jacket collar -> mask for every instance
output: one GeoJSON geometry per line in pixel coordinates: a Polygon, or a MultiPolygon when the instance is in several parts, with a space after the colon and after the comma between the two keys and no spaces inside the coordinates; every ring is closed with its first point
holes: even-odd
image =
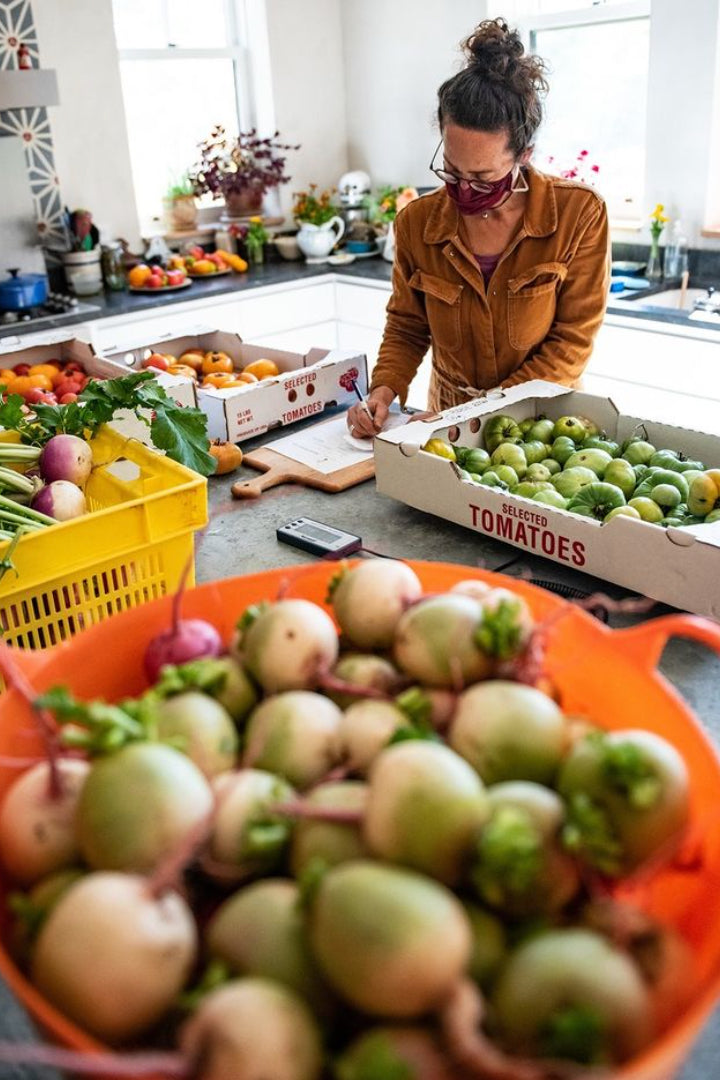
{"type": "MultiPolygon", "coordinates": [[[[557,206],[552,178],[527,165],[525,171],[529,189],[523,220],[525,234],[534,237],[548,236],[556,231],[558,223],[557,206]]],[[[428,195],[434,203],[427,220],[423,235],[426,243],[443,243],[454,239],[458,233],[460,215],[455,204],[441,188],[428,195]]]]}

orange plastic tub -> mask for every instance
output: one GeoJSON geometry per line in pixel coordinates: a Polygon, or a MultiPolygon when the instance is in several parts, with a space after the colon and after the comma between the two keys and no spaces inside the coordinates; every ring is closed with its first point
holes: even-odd
{"type": "MultiPolygon", "coordinates": [[[[684,756],[691,776],[693,824],[683,860],[652,878],[625,887],[622,894],[679,930],[693,947],[695,970],[686,974],[693,996],[686,1010],[645,1053],[617,1071],[611,1080],[668,1080],[675,1076],[720,994],[720,761],[712,743],[686,704],[655,668],[667,639],[676,635],[699,641],[720,653],[720,626],[698,617],[671,614],[629,629],[613,631],[573,605],[531,585],[465,567],[433,563],[411,563],[427,591],[442,591],[468,576],[511,587],[525,596],[537,618],[563,612],[550,629],[546,669],[560,690],[565,711],[585,715],[606,728],[644,727],[671,740],[684,756]]],[[[146,684],[141,670],[144,647],[151,636],[169,624],[171,599],[167,597],[112,617],[53,649],[35,654],[17,652],[17,660],[38,691],[63,683],[80,697],[102,696],[111,700],[140,692],[146,684]]],[[[184,599],[184,615],[208,618],[228,640],[240,612],[251,602],[275,597],[280,586],[290,581],[289,594],[324,603],[328,582],[338,565],[322,563],[226,580],[189,590],[184,599]]],[[[98,1043],[65,1018],[38,994],[0,945],[0,975],[48,1035],[64,1045],[89,1051],[101,1049],[98,1043]]],[[[13,690],[0,697],[0,756],[27,757],[40,749],[28,708],[13,690]]],[[[18,770],[0,765],[0,798],[18,770]]],[[[4,912],[3,884],[0,880],[0,904],[4,912]]]]}

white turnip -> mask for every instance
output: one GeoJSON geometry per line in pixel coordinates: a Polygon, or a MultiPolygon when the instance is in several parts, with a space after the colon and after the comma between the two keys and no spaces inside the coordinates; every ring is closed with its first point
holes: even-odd
{"type": "Polygon", "coordinates": [[[69,434],[59,434],[52,437],[46,444],[40,456],[38,464],[41,476],[48,484],[57,481],[68,481],[81,488],[85,486],[93,467],[92,447],[83,439],[69,434]]]}
{"type": "Polygon", "coordinates": [[[301,904],[300,891],[295,881],[277,878],[251,883],[225,900],[212,916],[203,934],[209,955],[224,962],[233,974],[259,976],[272,979],[288,987],[317,1009],[327,1009],[329,994],[310,952],[301,904]]]}
{"type": "Polygon", "coordinates": [[[260,608],[240,621],[238,638],[235,646],[236,654],[251,675],[267,693],[314,688],[323,674],[330,671],[336,662],[339,649],[337,631],[328,614],[317,605],[303,599],[286,599],[260,608]]]}
{"type": "Polygon", "coordinates": [[[501,972],[492,999],[501,1039],[515,1053],[542,1057],[563,1058],[589,1065],[622,1062],[645,1047],[653,1036],[652,1008],[650,994],[636,966],[626,953],[610,944],[600,935],[588,930],[573,927],[545,931],[529,938],[516,949],[501,972]]]}
{"type": "Polygon", "coordinates": [[[82,790],[77,813],[77,828],[80,848],[85,859],[94,870],[152,870],[168,852],[181,844],[183,840],[213,809],[213,795],[210,786],[198,767],[181,752],[163,744],[146,742],[130,744],[113,754],[95,760],[82,790]]]}
{"type": "Polygon", "coordinates": [[[159,680],[152,689],[153,696],[170,697],[188,690],[199,690],[215,699],[226,709],[236,724],[240,726],[257,703],[257,692],[249,677],[240,664],[231,656],[199,658],[180,665],[164,666],[159,680]]]}
{"type": "Polygon", "coordinates": [[[544,840],[552,840],[558,838],[562,826],[565,820],[565,806],[561,797],[553,790],[544,785],[525,780],[516,780],[492,784],[487,789],[488,800],[492,809],[502,806],[512,806],[526,812],[544,840]]]}
{"type": "Polygon", "coordinates": [[[488,785],[507,780],[529,780],[544,784],[553,782],[568,744],[568,729],[562,712],[552,699],[533,687],[502,680],[492,680],[472,687],[460,695],[449,733],[449,744],[470,763],[488,785]]]}
{"type": "Polygon", "coordinates": [[[590,865],[611,877],[631,872],[648,861],[660,863],[673,857],[683,837],[689,818],[689,780],[686,766],[680,754],[668,741],[650,731],[627,729],[609,733],[595,732],[575,741],[560,771],[558,787],[568,806],[568,820],[563,834],[567,848],[590,865]]]}
{"type": "Polygon", "coordinates": [[[31,508],[58,521],[68,521],[83,515],[88,511],[84,493],[79,487],[69,481],[63,480],[56,480],[39,490],[31,501],[31,508]]]}
{"type": "Polygon", "coordinates": [[[89,763],[76,759],[62,758],[53,763],[60,788],[57,794],[51,790],[51,765],[46,762],[38,763],[19,776],[10,787],[0,807],[0,856],[5,867],[15,880],[25,885],[32,884],[48,874],[78,862],[79,849],[76,831],[76,818],[80,794],[90,770],[89,763]]]}
{"type": "Polygon", "coordinates": [[[460,690],[467,685],[490,676],[494,667],[494,660],[477,644],[476,637],[482,618],[482,608],[476,600],[464,595],[448,593],[420,600],[406,611],[397,624],[393,644],[393,658],[402,671],[425,686],[450,688],[460,690]]]}
{"type": "Polygon", "coordinates": [[[310,807],[338,808],[357,811],[360,821],[346,823],[299,818],[295,825],[291,842],[290,865],[294,875],[298,878],[313,861],[318,861],[327,866],[331,866],[367,856],[367,849],[362,834],[362,820],[367,804],[368,786],[360,781],[347,780],[322,784],[310,791],[304,799],[305,804],[310,807]]]}
{"type": "Polygon", "coordinates": [[[269,697],[254,710],[247,723],[243,762],[248,767],[263,769],[283,777],[296,788],[302,790],[321,780],[340,759],[338,740],[338,727],[342,715],[340,709],[326,697],[309,691],[295,690],[269,697]]]}
{"type": "Polygon", "coordinates": [[[397,691],[401,683],[400,672],[387,660],[374,654],[346,653],[340,656],[331,674],[332,678],[348,685],[348,690],[334,689],[330,680],[324,686],[325,692],[340,708],[345,709],[355,702],[366,700],[363,690],[375,691],[390,696],[397,691]],[[349,688],[356,685],[361,692],[354,694],[349,688]]]}
{"type": "Polygon", "coordinates": [[[371,852],[381,859],[405,865],[433,876],[450,885],[458,885],[470,862],[475,841],[489,815],[489,807],[483,783],[470,765],[446,746],[437,743],[413,740],[389,747],[378,756],[369,773],[369,791],[364,823],[364,836],[371,852]]]}
{"type": "Polygon", "coordinates": [[[491,986],[497,973],[506,957],[508,947],[507,936],[504,925],[499,915],[493,914],[476,904],[465,902],[464,907],[472,929],[473,945],[470,962],[467,970],[472,979],[485,989],[491,986]]]}
{"type": "Polygon", "coordinates": [[[206,777],[211,777],[234,767],[239,743],[237,732],[229,713],[220,703],[206,694],[195,691],[188,691],[158,702],[152,710],[158,739],[170,741],[193,761],[206,777]]]}
{"type": "Polygon", "coordinates": [[[334,1080],[413,1080],[461,1080],[458,1072],[444,1051],[436,1034],[426,1028],[407,1026],[374,1027],[356,1038],[335,1062],[333,1068],[334,1080]]]}
{"type": "Polygon", "coordinates": [[[163,1016],[187,981],[196,958],[197,935],[192,913],[184,900],[177,893],[169,891],[158,897],[152,896],[143,877],[116,873],[91,873],[66,890],[51,911],[40,932],[34,950],[31,968],[33,983],[57,1007],[89,1033],[113,1043],[120,1043],[142,1034],[163,1016]]]}
{"type": "Polygon", "coordinates": [[[397,624],[404,611],[422,595],[422,586],[414,571],[403,562],[382,559],[364,561],[342,572],[330,585],[331,601],[338,622],[345,637],[356,646],[365,649],[386,649],[391,645],[397,624]]]}
{"type": "Polygon", "coordinates": [[[323,1062],[320,1034],[313,1016],[301,999],[284,986],[268,979],[249,977],[232,981],[208,994],[195,1013],[185,1024],[180,1033],[180,1048],[189,1060],[197,1062],[197,1080],[320,1080],[323,1062]]]}
{"type": "Polygon", "coordinates": [[[348,1003],[371,1015],[392,1018],[417,1018],[438,1006],[464,971],[471,955],[472,937],[468,919],[458,899],[441,884],[414,872],[360,859],[334,867],[321,879],[310,912],[310,938],[313,952],[327,980],[348,1003]]]}
{"type": "Polygon", "coordinates": [[[351,705],[342,715],[339,722],[337,735],[339,747],[339,757],[347,766],[350,771],[364,775],[378,755],[387,745],[393,734],[399,729],[408,725],[408,719],[404,712],[393,703],[378,701],[362,701],[351,705]]]}
{"type": "Polygon", "coordinates": [[[291,821],[274,813],[272,808],[293,799],[295,790],[282,778],[258,769],[242,769],[235,772],[222,774],[213,781],[213,788],[218,801],[210,842],[210,854],[215,863],[229,870],[235,870],[246,875],[272,871],[281,861],[289,842],[292,829],[291,821]]]}

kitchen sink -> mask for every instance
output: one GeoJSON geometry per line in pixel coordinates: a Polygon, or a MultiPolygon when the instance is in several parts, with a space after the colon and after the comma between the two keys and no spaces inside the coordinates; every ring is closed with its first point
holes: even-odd
{"type": "Polygon", "coordinates": [[[710,313],[720,312],[720,288],[708,287],[690,287],[684,292],[678,287],[661,289],[656,286],[649,289],[638,290],[631,294],[625,293],[616,298],[635,306],[661,308],[666,310],[681,311],[689,314],[693,312],[710,313]]]}

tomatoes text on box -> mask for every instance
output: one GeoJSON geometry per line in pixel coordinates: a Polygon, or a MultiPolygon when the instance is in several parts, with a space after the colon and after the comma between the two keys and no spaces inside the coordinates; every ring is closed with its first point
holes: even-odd
{"type": "Polygon", "coordinates": [[[286,424],[323,411],[325,404],[321,401],[317,401],[282,414],[282,423],[286,424]]]}
{"type": "Polygon", "coordinates": [[[486,533],[522,546],[528,549],[579,567],[585,566],[585,547],[581,541],[573,541],[568,537],[557,534],[548,527],[548,519],[543,515],[527,509],[504,504],[501,512],[494,512],[471,503],[472,525],[486,533]]]}

